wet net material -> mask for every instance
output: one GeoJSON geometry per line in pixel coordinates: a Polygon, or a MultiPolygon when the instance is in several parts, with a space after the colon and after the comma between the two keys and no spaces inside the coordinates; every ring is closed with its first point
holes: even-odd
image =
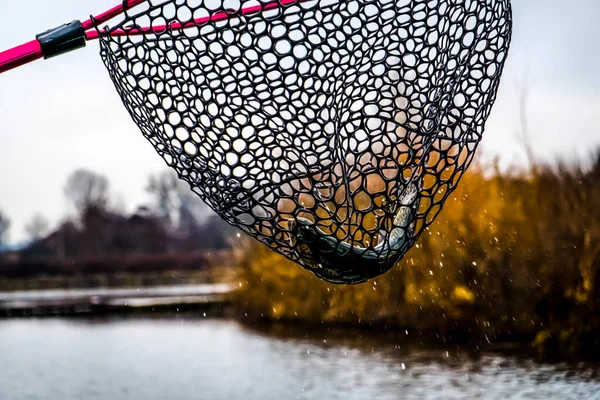
{"type": "Polygon", "coordinates": [[[385,273],[409,250],[425,227],[433,221],[472,160],[494,101],[511,36],[510,0],[353,0],[272,1],[179,0],[175,1],[151,1],[127,11],[123,21],[100,32],[101,55],[122,100],[141,131],[158,152],[211,208],[227,221],[326,280],[335,283],[358,283],[385,273]],[[164,25],[164,29],[140,35],[138,30],[164,25]],[[228,17],[211,18],[226,13],[228,17]]]}

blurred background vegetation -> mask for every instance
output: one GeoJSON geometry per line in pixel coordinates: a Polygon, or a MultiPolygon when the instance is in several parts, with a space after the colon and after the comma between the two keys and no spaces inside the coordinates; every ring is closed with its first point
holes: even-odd
{"type": "Polygon", "coordinates": [[[569,165],[559,162],[554,165],[533,164],[530,170],[502,172],[494,165],[472,165],[440,215],[398,265],[387,274],[368,283],[355,286],[336,286],[325,283],[259,244],[249,243],[249,249],[239,254],[240,268],[237,302],[240,315],[255,320],[266,319],[320,324],[329,323],[372,326],[384,329],[407,329],[442,335],[444,340],[465,341],[483,344],[502,341],[528,341],[541,354],[577,358],[598,357],[600,353],[600,211],[600,150],[587,165],[569,165]]]}
{"type": "Polygon", "coordinates": [[[0,212],[0,288],[4,290],[120,286],[143,286],[163,284],[202,283],[230,278],[225,268],[210,268],[229,264],[230,242],[236,231],[212,212],[172,171],[150,176],[146,186],[148,201],[129,214],[111,196],[109,180],[104,176],[86,169],[79,169],[70,174],[64,187],[64,193],[70,212],[52,230],[43,215],[36,213],[26,227],[29,239],[26,243],[11,247],[5,245],[10,225],[10,219],[0,212]]]}
{"type": "MultiPolygon", "coordinates": [[[[0,256],[0,284],[3,290],[62,287],[149,286],[160,284],[234,282],[238,290],[233,294],[233,313],[245,322],[270,321],[362,327],[371,329],[413,331],[435,335],[445,341],[483,345],[512,341],[528,343],[542,355],[575,358],[600,358],[600,190],[600,150],[587,163],[569,164],[560,162],[550,165],[532,163],[530,169],[502,171],[493,163],[472,165],[440,215],[398,265],[382,277],[358,286],[337,286],[324,283],[305,270],[253,240],[246,238],[213,214],[171,171],[150,177],[147,184],[149,202],[128,216],[110,198],[110,185],[106,178],[89,170],[74,171],[63,188],[72,213],[52,230],[42,215],[35,215],[27,226],[30,242],[17,248],[5,247],[0,256]]],[[[9,217],[0,213],[0,239],[6,238],[10,225],[9,217]]]]}

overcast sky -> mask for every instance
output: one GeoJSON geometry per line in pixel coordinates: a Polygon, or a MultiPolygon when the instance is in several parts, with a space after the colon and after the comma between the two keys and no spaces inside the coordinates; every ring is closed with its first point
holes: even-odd
{"type": "MultiPolygon", "coordinates": [[[[11,238],[13,242],[24,239],[23,226],[35,212],[43,212],[54,224],[67,210],[62,189],[68,173],[82,166],[104,174],[111,180],[112,193],[130,210],[148,200],[144,190],[148,175],[165,169],[164,164],[134,125],[120,101],[98,55],[98,44],[92,41],[87,48],[47,61],[40,61],[0,75],[0,207],[12,220],[11,238]]],[[[505,164],[523,162],[524,152],[518,137],[519,86],[525,75],[529,91],[529,121],[532,143],[538,158],[588,156],[590,151],[600,144],[600,26],[597,22],[600,12],[600,0],[515,0],[513,44],[496,106],[488,123],[482,146],[484,156],[499,155],[505,164]]],[[[118,4],[122,0],[0,0],[0,50],[31,40],[36,33],[74,19],[82,19],[118,4]]]]}

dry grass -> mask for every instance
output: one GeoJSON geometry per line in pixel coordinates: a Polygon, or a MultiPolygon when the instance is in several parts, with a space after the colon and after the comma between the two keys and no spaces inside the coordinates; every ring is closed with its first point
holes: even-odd
{"type": "Polygon", "coordinates": [[[484,338],[492,340],[530,338],[537,349],[573,357],[598,356],[600,347],[600,181],[600,152],[591,168],[561,164],[554,166],[537,166],[529,172],[500,173],[497,169],[474,165],[448,201],[438,219],[423,234],[417,244],[391,272],[369,283],[351,287],[333,286],[320,281],[311,274],[258,244],[250,243],[242,256],[238,308],[251,317],[314,322],[369,323],[431,331],[451,337],[484,338]]]}

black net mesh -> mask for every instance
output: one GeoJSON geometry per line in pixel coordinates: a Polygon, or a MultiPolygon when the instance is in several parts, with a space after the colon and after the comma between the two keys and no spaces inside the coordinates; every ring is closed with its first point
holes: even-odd
{"type": "Polygon", "coordinates": [[[339,283],[358,283],[386,272],[401,258],[440,211],[472,159],[494,100],[511,38],[510,0],[264,0],[179,0],[150,2],[126,13],[123,21],[107,29],[126,31],[120,37],[101,33],[101,54],[121,98],[140,129],[164,160],[225,220],[328,281],[339,283]],[[225,10],[231,17],[207,23],[207,17],[225,10]],[[143,27],[159,27],[159,32],[138,34],[143,27]],[[188,28],[175,29],[180,23],[188,28]]]}

